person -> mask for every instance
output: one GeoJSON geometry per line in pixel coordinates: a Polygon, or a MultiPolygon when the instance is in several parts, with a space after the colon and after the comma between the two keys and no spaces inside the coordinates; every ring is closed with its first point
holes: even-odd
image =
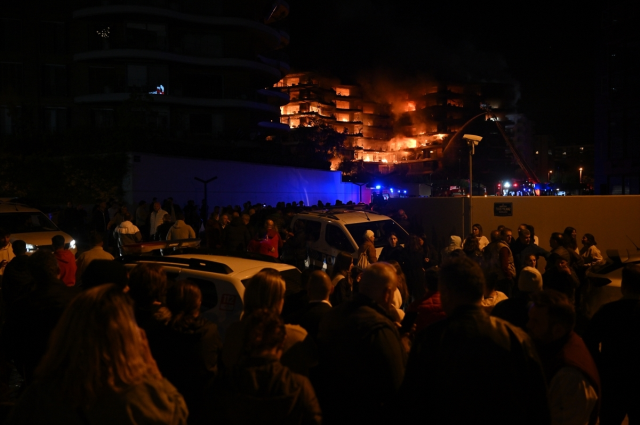
{"type": "Polygon", "coordinates": [[[162,209],[159,202],[153,202],[153,210],[149,216],[149,235],[151,240],[158,240],[156,233],[158,228],[164,221],[164,216],[168,213],[162,209]]]}
{"type": "Polygon", "coordinates": [[[575,324],[575,310],[569,299],[563,293],[546,289],[532,294],[532,305],[529,311],[528,329],[537,346],[546,375],[549,381],[548,396],[552,424],[585,424],[596,425],[598,416],[598,401],[601,397],[600,392],[600,379],[596,365],[583,340],[573,331],[575,324]]]}
{"type": "MultiPolygon", "coordinates": [[[[231,370],[236,364],[242,352],[243,342],[246,336],[247,319],[253,311],[265,308],[281,314],[283,308],[286,285],[282,276],[277,270],[270,268],[264,268],[250,279],[246,286],[244,297],[244,309],[242,319],[230,325],[226,332],[221,355],[222,362],[227,370],[231,370]]],[[[306,373],[308,366],[314,362],[306,354],[307,344],[303,344],[308,332],[298,325],[289,324],[285,326],[287,336],[283,349],[282,363],[296,372],[306,373]]]]}
{"type": "Polygon", "coordinates": [[[176,221],[169,229],[166,235],[166,240],[194,239],[196,238],[195,230],[189,225],[185,223],[184,218],[184,213],[180,212],[176,212],[176,221]]]}
{"type": "Polygon", "coordinates": [[[309,336],[316,342],[320,323],[322,319],[333,307],[329,299],[333,286],[329,277],[324,271],[316,270],[311,273],[306,287],[307,289],[308,302],[304,309],[299,315],[297,322],[301,326],[307,331],[309,336]]]}
{"type": "Polygon", "coordinates": [[[575,301],[575,293],[580,284],[577,276],[574,270],[569,266],[569,262],[564,258],[557,254],[551,254],[548,260],[549,267],[543,275],[544,289],[552,289],[562,293],[567,296],[570,300],[575,301]]]}
{"type": "Polygon", "coordinates": [[[126,424],[159,423],[171,425],[186,424],[188,412],[183,398],[173,386],[161,375],[151,354],[144,333],[136,325],[130,300],[116,285],[102,285],[81,293],[72,301],[54,329],[48,349],[36,371],[34,383],[28,387],[10,415],[6,423],[11,425],[45,423],[56,424],[126,424]]]}
{"type": "Polygon", "coordinates": [[[12,233],[4,229],[0,228],[0,287],[2,287],[2,279],[7,265],[15,256],[11,242],[10,238],[12,233]]]}
{"type": "Polygon", "coordinates": [[[526,331],[526,327],[528,320],[528,309],[531,302],[531,293],[543,290],[543,278],[539,271],[533,267],[528,266],[523,268],[518,278],[518,290],[513,297],[504,300],[496,304],[491,311],[491,315],[502,319],[526,331]]]}
{"type": "Polygon", "coordinates": [[[65,248],[65,238],[61,235],[52,236],[52,244],[54,251],[54,255],[58,263],[60,275],[60,279],[68,286],[74,286],[76,282],[76,275],[77,267],[75,257],[72,252],[65,248]]]}
{"type": "Polygon", "coordinates": [[[577,240],[577,232],[575,228],[571,227],[566,227],[563,233],[566,243],[566,247],[575,253],[579,254],[579,250],[577,240]]]}
{"type": "Polygon", "coordinates": [[[76,283],[81,284],[82,280],[82,276],[86,268],[92,261],[97,259],[114,260],[114,257],[103,249],[103,241],[102,234],[98,232],[91,232],[89,236],[89,243],[91,244],[92,248],[79,255],[76,261],[77,268],[76,273],[76,283]]]}
{"type": "Polygon", "coordinates": [[[451,235],[449,239],[448,245],[442,251],[442,260],[443,262],[451,258],[454,251],[462,250],[462,238],[456,235],[451,235]]]}
{"type": "Polygon", "coordinates": [[[147,204],[145,200],[141,200],[139,203],[135,213],[135,225],[146,235],[150,234],[148,229],[149,225],[148,221],[150,215],[148,209],[147,204]]]}
{"type": "Polygon", "coordinates": [[[92,230],[96,232],[101,234],[104,241],[108,248],[108,224],[110,220],[109,213],[107,210],[107,202],[100,200],[97,205],[94,209],[92,213],[92,230]]]}
{"type": "Polygon", "coordinates": [[[503,301],[508,299],[508,296],[502,292],[497,290],[495,286],[497,283],[494,279],[487,279],[485,282],[485,290],[481,304],[485,310],[487,314],[491,314],[494,307],[499,303],[503,301]]]}
{"type": "Polygon", "coordinates": [[[640,377],[640,366],[638,362],[640,355],[640,300],[640,266],[629,264],[623,268],[621,284],[622,299],[603,305],[593,316],[584,335],[584,341],[596,363],[601,377],[602,397],[600,416],[600,423],[605,425],[622,423],[627,414],[629,418],[629,423],[637,423],[640,417],[640,407],[637,402],[640,398],[638,384],[640,377]]]}
{"type": "MultiPolygon", "coordinates": [[[[190,421],[196,422],[202,418],[203,410],[206,403],[206,390],[211,387],[218,370],[217,366],[218,354],[222,346],[219,334],[215,324],[200,316],[200,309],[202,301],[202,294],[200,288],[195,284],[187,280],[176,282],[168,288],[166,298],[166,305],[172,315],[166,326],[160,328],[158,341],[152,353],[163,376],[169,380],[183,396],[190,413],[190,421]]],[[[176,215],[183,214],[177,211],[176,215]]]]}
{"type": "Polygon", "coordinates": [[[479,249],[482,251],[489,243],[488,239],[484,236],[483,235],[483,230],[481,225],[479,224],[474,224],[472,227],[472,233],[478,240],[479,249]]]}
{"type": "Polygon", "coordinates": [[[433,270],[429,270],[425,272],[425,294],[422,299],[416,300],[407,307],[407,312],[413,312],[418,313],[415,322],[415,333],[417,334],[428,326],[447,317],[443,310],[438,289],[438,278],[437,271],[433,270]]]}
{"type": "Polygon", "coordinates": [[[92,261],[86,268],[82,276],[82,285],[81,289],[86,290],[101,285],[109,283],[116,284],[123,292],[127,293],[129,290],[129,272],[123,263],[110,260],[101,259],[97,259],[92,261]]]}
{"type": "Polygon", "coordinates": [[[532,254],[528,254],[523,260],[523,263],[524,267],[529,267],[536,268],[537,266],[537,259],[536,255],[532,254]]]}
{"type": "Polygon", "coordinates": [[[268,425],[289,425],[300,424],[319,425],[322,421],[322,413],[312,385],[306,377],[293,372],[280,361],[282,357],[287,334],[285,325],[277,312],[272,309],[257,309],[245,318],[246,336],[243,341],[241,353],[237,363],[229,373],[219,399],[220,406],[216,406],[214,415],[222,419],[220,423],[226,423],[232,425],[249,425],[258,423],[268,425]]]}
{"type": "Polygon", "coordinates": [[[156,346],[162,344],[163,334],[163,328],[171,317],[171,313],[165,305],[168,283],[166,274],[161,265],[153,263],[139,263],[129,272],[129,294],[134,302],[134,312],[136,321],[139,327],[145,330],[150,346],[152,353],[156,350],[156,346]]]}
{"type": "Polygon", "coordinates": [[[419,299],[423,297],[424,277],[424,266],[425,254],[423,250],[423,246],[420,242],[420,238],[414,235],[410,235],[404,248],[402,254],[401,266],[405,276],[409,294],[415,298],[413,299],[419,299]]]}
{"type": "Polygon", "coordinates": [[[249,252],[257,253],[275,258],[277,258],[277,253],[276,249],[268,238],[268,234],[267,229],[260,229],[256,234],[255,238],[250,241],[248,245],[247,250],[249,252]]]}
{"type": "Polygon", "coordinates": [[[357,265],[362,268],[377,261],[376,251],[374,243],[375,239],[375,233],[371,230],[366,230],[363,236],[363,243],[359,247],[357,253],[358,262],[357,265]]]}
{"type": "Polygon", "coordinates": [[[583,236],[582,241],[583,246],[580,250],[580,254],[583,259],[585,267],[589,267],[603,262],[603,257],[600,251],[597,247],[597,244],[595,238],[592,234],[588,233],[583,236]]]}
{"type": "Polygon", "coordinates": [[[10,309],[14,301],[29,292],[31,288],[33,279],[29,270],[28,264],[29,256],[27,255],[26,242],[22,240],[15,240],[12,244],[12,250],[16,256],[6,265],[2,279],[2,284],[1,289],[3,298],[7,309],[10,309]]]}
{"type": "Polygon", "coordinates": [[[547,404],[545,380],[533,343],[525,332],[500,319],[486,315],[481,305],[485,282],[482,269],[473,261],[465,257],[460,257],[443,264],[438,277],[442,306],[447,318],[432,324],[416,335],[410,354],[398,404],[395,408],[398,423],[470,424],[475,423],[500,424],[540,424],[549,423],[549,409],[547,404]]]}
{"type": "Polygon", "coordinates": [[[519,228],[518,231],[519,234],[517,239],[513,240],[510,246],[511,251],[515,261],[516,270],[517,272],[524,267],[521,262],[521,254],[531,243],[531,239],[529,230],[525,228],[519,228]]]}
{"type": "Polygon", "coordinates": [[[469,258],[476,262],[482,266],[483,258],[482,251],[479,244],[478,238],[471,233],[465,240],[463,244],[463,250],[467,256],[469,258]]]}
{"type": "Polygon", "coordinates": [[[156,241],[165,241],[170,230],[174,224],[171,220],[171,216],[167,213],[162,217],[162,223],[157,228],[154,237],[156,241]]]}
{"type": "MultiPolygon", "coordinates": [[[[551,254],[555,254],[566,260],[570,267],[576,272],[580,271],[583,264],[583,261],[579,254],[574,251],[569,245],[568,238],[564,235],[555,231],[550,237],[551,254]]],[[[547,261],[546,271],[554,265],[549,261],[547,261]]]]}
{"type": "Polygon", "coordinates": [[[224,229],[224,244],[226,249],[230,251],[238,251],[242,252],[246,251],[251,238],[249,231],[242,218],[240,217],[234,217],[230,224],[224,229]]]}
{"type": "Polygon", "coordinates": [[[27,264],[33,280],[33,285],[28,293],[14,301],[7,314],[6,332],[9,349],[17,369],[28,384],[32,382],[33,372],[46,351],[51,333],[66,307],[79,291],[74,287],[68,287],[59,278],[59,267],[56,258],[49,250],[38,250],[29,257],[27,264]]]}
{"type": "Polygon", "coordinates": [[[387,263],[380,262],[370,265],[362,274],[359,290],[352,300],[332,309],[325,316],[320,324],[318,339],[320,358],[318,378],[314,383],[328,423],[340,424],[367,423],[377,423],[385,406],[388,406],[399,388],[404,372],[408,347],[408,337],[400,335],[398,328],[388,315],[396,288],[396,270],[387,263]]]}
{"type": "Polygon", "coordinates": [[[350,272],[353,266],[353,258],[349,253],[341,252],[336,256],[336,260],[332,272],[331,278],[332,290],[330,298],[330,301],[333,306],[341,305],[340,304],[351,299],[353,290],[350,272]]]}
{"type": "Polygon", "coordinates": [[[404,229],[408,232],[412,232],[413,230],[411,222],[408,217],[406,213],[403,209],[399,209],[397,212],[397,218],[396,222],[404,229]]]}
{"type": "Polygon", "coordinates": [[[389,236],[388,241],[388,245],[384,246],[382,250],[378,260],[387,262],[391,260],[400,261],[402,254],[402,246],[398,242],[398,238],[396,233],[392,232],[389,236]]]}
{"type": "Polygon", "coordinates": [[[132,218],[131,213],[125,212],[122,217],[122,222],[119,223],[114,230],[114,238],[116,239],[118,248],[119,248],[121,254],[123,254],[122,246],[139,243],[142,241],[142,234],[140,230],[137,226],[132,223],[132,218]]]}

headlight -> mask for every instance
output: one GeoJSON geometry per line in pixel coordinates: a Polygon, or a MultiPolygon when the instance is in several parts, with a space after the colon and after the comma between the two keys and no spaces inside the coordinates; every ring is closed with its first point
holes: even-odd
{"type": "Polygon", "coordinates": [[[69,244],[69,249],[76,249],[76,241],[72,239],[69,244]]]}
{"type": "Polygon", "coordinates": [[[34,252],[36,250],[36,246],[32,244],[26,244],[27,253],[28,252],[34,252]]]}

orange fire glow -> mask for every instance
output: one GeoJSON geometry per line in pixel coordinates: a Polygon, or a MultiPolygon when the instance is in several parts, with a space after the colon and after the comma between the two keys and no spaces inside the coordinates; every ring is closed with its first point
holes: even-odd
{"type": "Polygon", "coordinates": [[[417,111],[416,110],[416,105],[415,101],[408,101],[406,107],[405,112],[417,111]]]}

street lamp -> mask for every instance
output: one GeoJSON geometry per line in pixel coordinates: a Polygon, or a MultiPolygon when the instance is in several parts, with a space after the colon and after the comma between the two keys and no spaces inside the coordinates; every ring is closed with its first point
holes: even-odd
{"type": "Polygon", "coordinates": [[[472,201],[473,194],[472,189],[472,158],[475,152],[475,146],[477,146],[482,139],[482,137],[476,135],[466,134],[462,137],[467,143],[470,149],[469,150],[469,217],[470,221],[471,233],[473,233],[472,201]]]}
{"type": "Polygon", "coordinates": [[[581,185],[582,183],[582,175],[583,169],[581,166],[579,169],[579,174],[580,176],[579,181],[581,185]]]}
{"type": "Polygon", "coordinates": [[[548,173],[548,177],[547,181],[550,182],[550,174],[554,173],[553,172],[553,170],[549,170],[548,173]]]}

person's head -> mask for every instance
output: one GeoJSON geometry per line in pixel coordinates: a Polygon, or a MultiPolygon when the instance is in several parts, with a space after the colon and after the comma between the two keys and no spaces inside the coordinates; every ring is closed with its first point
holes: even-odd
{"type": "Polygon", "coordinates": [[[99,286],[83,292],[74,298],[64,312],[52,333],[47,351],[35,372],[36,379],[53,384],[59,394],[75,406],[85,408],[103,393],[119,393],[131,386],[141,383],[150,378],[162,379],[150,353],[146,338],[136,324],[130,299],[117,285],[108,284],[99,286]]]}
{"type": "Polygon", "coordinates": [[[103,237],[101,233],[95,231],[91,231],[89,234],[89,241],[90,245],[94,247],[99,246],[103,246],[103,237]]]}
{"type": "Polygon", "coordinates": [[[27,243],[23,240],[16,240],[12,242],[12,247],[13,251],[16,256],[21,255],[25,255],[27,251],[26,244],[27,243]]]}
{"type": "Polygon", "coordinates": [[[64,236],[60,235],[56,235],[52,237],[52,245],[54,250],[63,249],[65,245],[65,240],[64,236]]]}
{"type": "Polygon", "coordinates": [[[536,268],[537,264],[537,260],[536,255],[532,254],[528,254],[524,260],[524,262],[526,267],[531,267],[536,268]]]}
{"type": "Polygon", "coordinates": [[[394,294],[397,287],[397,272],[394,267],[387,263],[382,262],[378,262],[373,264],[363,271],[359,286],[359,292],[368,297],[386,310],[390,310],[394,294]]]}
{"type": "Polygon", "coordinates": [[[250,222],[250,214],[244,213],[242,215],[242,220],[244,224],[244,225],[248,225],[250,222]]]}
{"type": "Polygon", "coordinates": [[[496,242],[500,241],[500,231],[498,230],[493,230],[492,232],[491,230],[490,236],[491,242],[496,242]]]}
{"type": "Polygon", "coordinates": [[[622,273],[621,290],[623,295],[640,295],[640,264],[629,264],[623,268],[622,273]]]}
{"type": "Polygon", "coordinates": [[[563,233],[565,236],[574,240],[576,240],[577,234],[577,232],[575,228],[571,227],[566,227],[563,233]]]}
{"type": "Polygon", "coordinates": [[[389,246],[393,248],[394,248],[397,246],[398,242],[398,238],[396,234],[397,233],[391,232],[389,238],[388,237],[389,246]]]}
{"type": "Polygon", "coordinates": [[[554,290],[546,289],[547,290],[531,293],[532,304],[529,310],[529,319],[527,327],[533,339],[542,344],[548,344],[558,340],[566,335],[573,330],[575,323],[576,316],[574,307],[567,297],[563,294],[554,290]]]}
{"type": "Polygon", "coordinates": [[[497,228],[498,231],[501,232],[502,232],[502,230],[507,226],[501,225],[500,224],[497,228]]]}
{"type": "Polygon", "coordinates": [[[405,211],[402,209],[400,209],[399,208],[398,213],[399,218],[404,220],[408,219],[408,218],[405,211]]]}
{"type": "Polygon", "coordinates": [[[123,212],[123,221],[126,222],[131,222],[132,218],[132,216],[129,212],[125,212],[124,214],[123,212]]]}
{"type": "Polygon", "coordinates": [[[156,212],[160,210],[161,208],[161,206],[159,202],[154,202],[153,205],[153,210],[156,212]]]}
{"type": "Polygon", "coordinates": [[[175,213],[176,220],[183,220],[184,222],[185,217],[184,213],[180,211],[175,213]]]}
{"type": "Polygon", "coordinates": [[[107,206],[107,205],[106,201],[99,201],[98,204],[99,209],[104,210],[106,210],[107,206]]]}
{"type": "Polygon", "coordinates": [[[532,267],[527,266],[522,269],[518,281],[518,289],[523,292],[527,292],[527,293],[539,291],[543,289],[543,281],[542,276],[538,270],[532,267]]]}
{"type": "Polygon", "coordinates": [[[332,283],[329,277],[325,272],[320,270],[316,270],[311,273],[308,280],[307,287],[308,297],[310,301],[317,301],[328,300],[329,296],[332,291],[332,283]]]}
{"type": "Polygon", "coordinates": [[[44,285],[56,282],[59,278],[60,272],[58,263],[56,258],[51,251],[41,249],[31,255],[28,260],[28,267],[35,283],[44,285]]]}
{"type": "Polygon", "coordinates": [[[224,226],[228,225],[230,223],[230,219],[228,214],[224,213],[225,214],[220,215],[220,224],[222,224],[224,226]]]}
{"type": "Polygon", "coordinates": [[[256,357],[273,356],[279,359],[282,353],[282,348],[286,334],[286,330],[283,322],[279,315],[279,313],[270,309],[257,309],[246,317],[245,338],[243,346],[243,356],[256,357]]]}
{"type": "Polygon", "coordinates": [[[146,205],[146,201],[144,200],[140,200],[142,201],[139,201],[138,205],[141,207],[145,206],[146,205]]]}
{"type": "Polygon", "coordinates": [[[477,238],[478,237],[473,234],[469,234],[471,235],[468,235],[463,244],[463,250],[467,252],[472,252],[479,251],[479,242],[477,238]]]}
{"type": "Polygon", "coordinates": [[[407,240],[406,247],[410,252],[416,252],[421,250],[422,248],[421,238],[415,235],[410,235],[407,240]]]}
{"type": "Polygon", "coordinates": [[[505,227],[501,230],[500,235],[501,239],[508,244],[510,244],[512,240],[513,235],[512,230],[506,227],[505,227]]]}
{"type": "Polygon", "coordinates": [[[531,235],[528,229],[524,228],[525,229],[519,229],[519,239],[521,243],[525,245],[529,245],[531,242],[531,235]]]}
{"type": "Polygon", "coordinates": [[[9,244],[10,242],[11,244],[10,240],[11,232],[8,231],[2,228],[0,228],[0,247],[3,248],[9,244]]]}
{"type": "Polygon", "coordinates": [[[452,258],[440,268],[438,279],[439,283],[438,287],[441,294],[442,307],[446,314],[450,315],[458,306],[465,305],[476,305],[480,303],[485,291],[485,278],[482,270],[478,264],[472,260],[466,257],[452,258]]]}
{"type": "Polygon", "coordinates": [[[524,224],[520,224],[517,230],[518,231],[518,235],[520,236],[523,230],[527,229],[527,225],[523,223],[524,224]]]}
{"type": "Polygon", "coordinates": [[[254,311],[260,309],[267,309],[275,311],[279,314],[282,310],[286,286],[285,282],[281,274],[277,270],[270,268],[264,268],[250,279],[246,286],[244,297],[244,314],[249,315],[254,311]]]}
{"type": "Polygon", "coordinates": [[[165,214],[164,214],[163,218],[163,222],[166,223],[172,222],[171,221],[171,215],[167,213],[165,214]]]}
{"type": "Polygon", "coordinates": [[[597,245],[597,243],[594,236],[592,234],[588,233],[587,233],[583,236],[582,240],[582,244],[587,247],[597,245]]]}
{"type": "Polygon", "coordinates": [[[483,236],[483,232],[482,227],[480,224],[474,224],[472,227],[472,232],[475,237],[479,237],[483,236]]]}
{"type": "Polygon", "coordinates": [[[129,275],[129,283],[130,289],[129,293],[136,304],[136,308],[147,308],[155,304],[162,304],[165,300],[167,288],[167,278],[164,270],[159,264],[147,263],[142,263],[135,266],[131,271],[129,275]]]}
{"type": "Polygon", "coordinates": [[[167,289],[166,304],[167,308],[171,311],[171,318],[170,322],[173,327],[181,327],[190,324],[199,316],[202,299],[202,294],[200,288],[195,284],[187,280],[181,280],[174,283],[167,289]]]}
{"type": "Polygon", "coordinates": [[[564,247],[565,245],[565,241],[562,233],[556,232],[552,233],[552,234],[550,238],[550,242],[549,243],[552,249],[555,249],[559,247],[564,247]]]}
{"type": "Polygon", "coordinates": [[[532,242],[535,240],[535,233],[534,226],[527,224],[525,224],[526,228],[529,230],[532,242]]]}
{"type": "Polygon", "coordinates": [[[275,225],[273,220],[269,219],[268,218],[265,222],[265,228],[268,229],[273,229],[275,225]]]}
{"type": "Polygon", "coordinates": [[[366,230],[363,235],[363,241],[365,242],[369,241],[374,242],[375,239],[375,235],[373,231],[371,230],[366,230]]]}
{"type": "Polygon", "coordinates": [[[348,278],[350,270],[353,266],[353,257],[349,254],[344,252],[340,252],[336,257],[335,262],[332,273],[332,278],[339,274],[341,274],[348,278]]]}
{"type": "Polygon", "coordinates": [[[121,263],[113,260],[96,259],[96,260],[91,261],[82,274],[82,288],[86,290],[101,285],[109,283],[114,284],[121,288],[122,291],[128,292],[129,288],[127,268],[121,263]]]}

